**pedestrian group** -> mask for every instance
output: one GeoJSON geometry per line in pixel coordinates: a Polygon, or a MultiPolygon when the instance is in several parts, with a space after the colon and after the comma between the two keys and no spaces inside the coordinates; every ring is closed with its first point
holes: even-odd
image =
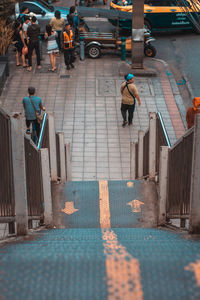
{"type": "MultiPolygon", "coordinates": [[[[62,51],[64,54],[64,60],[67,70],[70,70],[70,68],[74,68],[75,55],[74,54],[74,41],[77,36],[78,28],[78,16],[74,5],[70,9],[69,15],[67,15],[67,19],[66,24],[64,18],[62,18],[59,10],[56,10],[54,16],[46,27],[45,38],[47,41],[47,53],[49,54],[51,67],[49,71],[55,72],[56,68],[56,56],[60,55],[62,51]]],[[[21,13],[17,19],[14,24],[14,30],[13,43],[15,47],[16,53],[16,65],[17,67],[21,66],[20,61],[20,56],[22,61],[22,66],[28,70],[28,71],[32,71],[32,63],[33,51],[35,50],[36,57],[37,63],[37,68],[40,69],[41,67],[41,55],[40,50],[41,30],[36,17],[33,13],[29,11],[27,7],[22,7],[21,13]]]]}

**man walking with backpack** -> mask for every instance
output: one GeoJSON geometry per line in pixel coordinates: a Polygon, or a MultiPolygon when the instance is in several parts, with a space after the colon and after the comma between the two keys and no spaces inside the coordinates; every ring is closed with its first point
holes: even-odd
{"type": "Polygon", "coordinates": [[[32,70],[32,54],[34,49],[35,49],[37,60],[37,68],[39,69],[41,68],[40,63],[40,48],[39,41],[40,31],[40,27],[37,23],[36,25],[37,19],[35,16],[33,16],[31,21],[31,25],[28,27],[27,32],[27,36],[29,37],[28,50],[28,60],[29,66],[27,70],[30,71],[32,70]]]}
{"type": "Polygon", "coordinates": [[[121,112],[123,119],[122,127],[125,127],[127,123],[130,125],[132,124],[133,115],[135,108],[135,97],[137,100],[139,105],[141,105],[141,101],[136,87],[134,83],[134,75],[130,73],[127,75],[125,75],[125,79],[126,81],[122,83],[121,88],[122,101],[121,108],[121,112]],[[127,110],[128,112],[128,123],[127,120],[127,110]]]}

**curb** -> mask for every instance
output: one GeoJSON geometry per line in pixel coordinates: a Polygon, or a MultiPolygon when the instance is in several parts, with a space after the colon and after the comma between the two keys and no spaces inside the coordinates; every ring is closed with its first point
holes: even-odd
{"type": "Polygon", "coordinates": [[[118,67],[118,71],[120,76],[125,76],[123,75],[130,72],[136,76],[147,77],[153,77],[158,76],[158,72],[154,69],[146,67],[145,67],[142,69],[132,69],[131,67],[131,63],[128,61],[124,62],[119,62],[118,67]]]}
{"type": "MultiPolygon", "coordinates": [[[[186,113],[185,106],[184,106],[182,97],[178,87],[178,85],[173,74],[169,68],[169,64],[163,60],[154,58],[153,60],[159,62],[163,64],[166,70],[165,71],[171,86],[172,91],[174,96],[175,101],[179,111],[182,121],[184,125],[185,129],[187,129],[186,118],[186,113]]],[[[184,77],[183,79],[186,81],[184,77]]]]}
{"type": "Polygon", "coordinates": [[[193,97],[194,99],[194,95],[192,87],[189,81],[185,72],[186,71],[182,71],[183,75],[183,79],[184,79],[189,93],[192,101],[193,97]]]}

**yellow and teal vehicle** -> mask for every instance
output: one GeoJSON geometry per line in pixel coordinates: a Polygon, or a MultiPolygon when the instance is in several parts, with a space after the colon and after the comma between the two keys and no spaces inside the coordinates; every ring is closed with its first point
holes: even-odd
{"type": "MultiPolygon", "coordinates": [[[[194,9],[190,0],[186,1],[168,0],[144,0],[144,22],[146,27],[152,31],[165,30],[163,31],[170,30],[195,29],[195,25],[192,21],[192,18],[196,19],[197,14],[200,13],[200,7],[197,1],[194,9]]],[[[132,13],[132,0],[113,0],[109,8],[132,13]]],[[[132,24],[132,20],[120,19],[119,22],[119,26],[124,29],[131,29],[132,24]]],[[[114,20],[109,20],[115,27],[118,23],[114,20]]]]}

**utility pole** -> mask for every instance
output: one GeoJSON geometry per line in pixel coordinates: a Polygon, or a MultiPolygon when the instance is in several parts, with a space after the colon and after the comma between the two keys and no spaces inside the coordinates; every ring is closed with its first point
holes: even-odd
{"type": "Polygon", "coordinates": [[[143,65],[144,47],[144,0],[132,0],[132,69],[143,69],[143,65]]]}

